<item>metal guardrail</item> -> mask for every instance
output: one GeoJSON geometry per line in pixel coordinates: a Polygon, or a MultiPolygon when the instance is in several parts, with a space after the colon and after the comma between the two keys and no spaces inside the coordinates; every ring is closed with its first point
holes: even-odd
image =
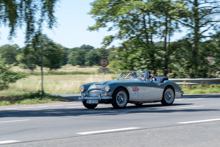
{"type": "Polygon", "coordinates": [[[183,86],[183,84],[190,85],[206,84],[220,84],[220,78],[198,78],[196,79],[169,79],[170,81],[174,81],[176,83],[180,85],[182,84],[183,86]]]}

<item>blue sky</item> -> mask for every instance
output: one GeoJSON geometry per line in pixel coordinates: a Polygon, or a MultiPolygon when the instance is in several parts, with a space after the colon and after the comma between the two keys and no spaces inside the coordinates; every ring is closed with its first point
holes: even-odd
{"type": "MultiPolygon", "coordinates": [[[[92,32],[88,30],[88,27],[93,25],[95,22],[88,13],[89,12],[91,8],[90,3],[94,0],[60,0],[57,5],[56,10],[55,16],[57,17],[58,26],[50,30],[45,27],[43,31],[43,33],[48,35],[49,39],[50,38],[57,43],[69,48],[78,47],[84,44],[88,44],[93,46],[96,48],[102,47],[101,43],[103,38],[108,35],[116,33],[115,31],[108,32],[104,29],[99,30],[98,32],[96,31],[92,31],[92,32]]],[[[17,44],[21,47],[25,46],[24,45],[25,37],[24,32],[25,34],[25,30],[24,28],[22,29],[18,28],[16,32],[17,32],[17,35],[10,42],[8,39],[9,29],[6,27],[1,26],[0,31],[0,46],[4,45],[5,44],[17,44]]],[[[183,35],[179,33],[175,34],[172,40],[180,39],[183,35]]],[[[121,41],[115,41],[110,45],[119,46],[120,42],[121,41]]]]}

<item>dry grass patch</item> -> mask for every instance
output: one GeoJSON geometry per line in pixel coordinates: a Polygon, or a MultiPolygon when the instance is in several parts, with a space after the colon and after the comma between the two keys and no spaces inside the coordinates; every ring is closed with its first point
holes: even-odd
{"type": "MultiPolygon", "coordinates": [[[[97,73],[100,67],[98,66],[84,67],[76,66],[67,65],[63,66],[59,69],[55,70],[51,70],[51,71],[47,68],[44,68],[44,72],[46,73],[49,72],[80,72],[93,73],[97,73]]],[[[22,72],[31,73],[31,71],[27,69],[23,69],[18,66],[14,66],[13,68],[12,66],[12,70],[18,72],[18,71],[22,72]]],[[[41,67],[38,67],[33,71],[39,73],[41,71],[40,68],[41,67]]]]}
{"type": "MultiPolygon", "coordinates": [[[[111,74],[105,75],[105,77],[103,80],[102,75],[98,74],[94,75],[85,75],[79,74],[81,75],[48,75],[44,76],[44,89],[46,93],[57,94],[79,93],[79,86],[86,83],[95,82],[106,80],[111,80],[112,75],[111,74]]],[[[0,95],[21,95],[25,93],[31,92],[35,92],[40,90],[41,86],[41,77],[39,76],[29,76],[28,78],[22,79],[16,82],[9,85],[9,89],[2,91],[0,91],[0,95]]]]}

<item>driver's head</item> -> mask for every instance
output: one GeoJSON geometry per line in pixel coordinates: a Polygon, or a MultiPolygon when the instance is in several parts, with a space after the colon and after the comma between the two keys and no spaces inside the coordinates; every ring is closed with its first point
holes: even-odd
{"type": "Polygon", "coordinates": [[[130,74],[133,78],[137,78],[137,76],[136,72],[131,72],[131,74],[130,74]]]}

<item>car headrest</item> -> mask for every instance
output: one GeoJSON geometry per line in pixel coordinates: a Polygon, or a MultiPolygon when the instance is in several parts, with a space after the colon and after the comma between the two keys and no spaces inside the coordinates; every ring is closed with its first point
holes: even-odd
{"type": "Polygon", "coordinates": [[[162,83],[167,80],[168,80],[168,77],[166,76],[162,76],[164,77],[155,77],[156,81],[160,81],[158,82],[162,83]]]}

